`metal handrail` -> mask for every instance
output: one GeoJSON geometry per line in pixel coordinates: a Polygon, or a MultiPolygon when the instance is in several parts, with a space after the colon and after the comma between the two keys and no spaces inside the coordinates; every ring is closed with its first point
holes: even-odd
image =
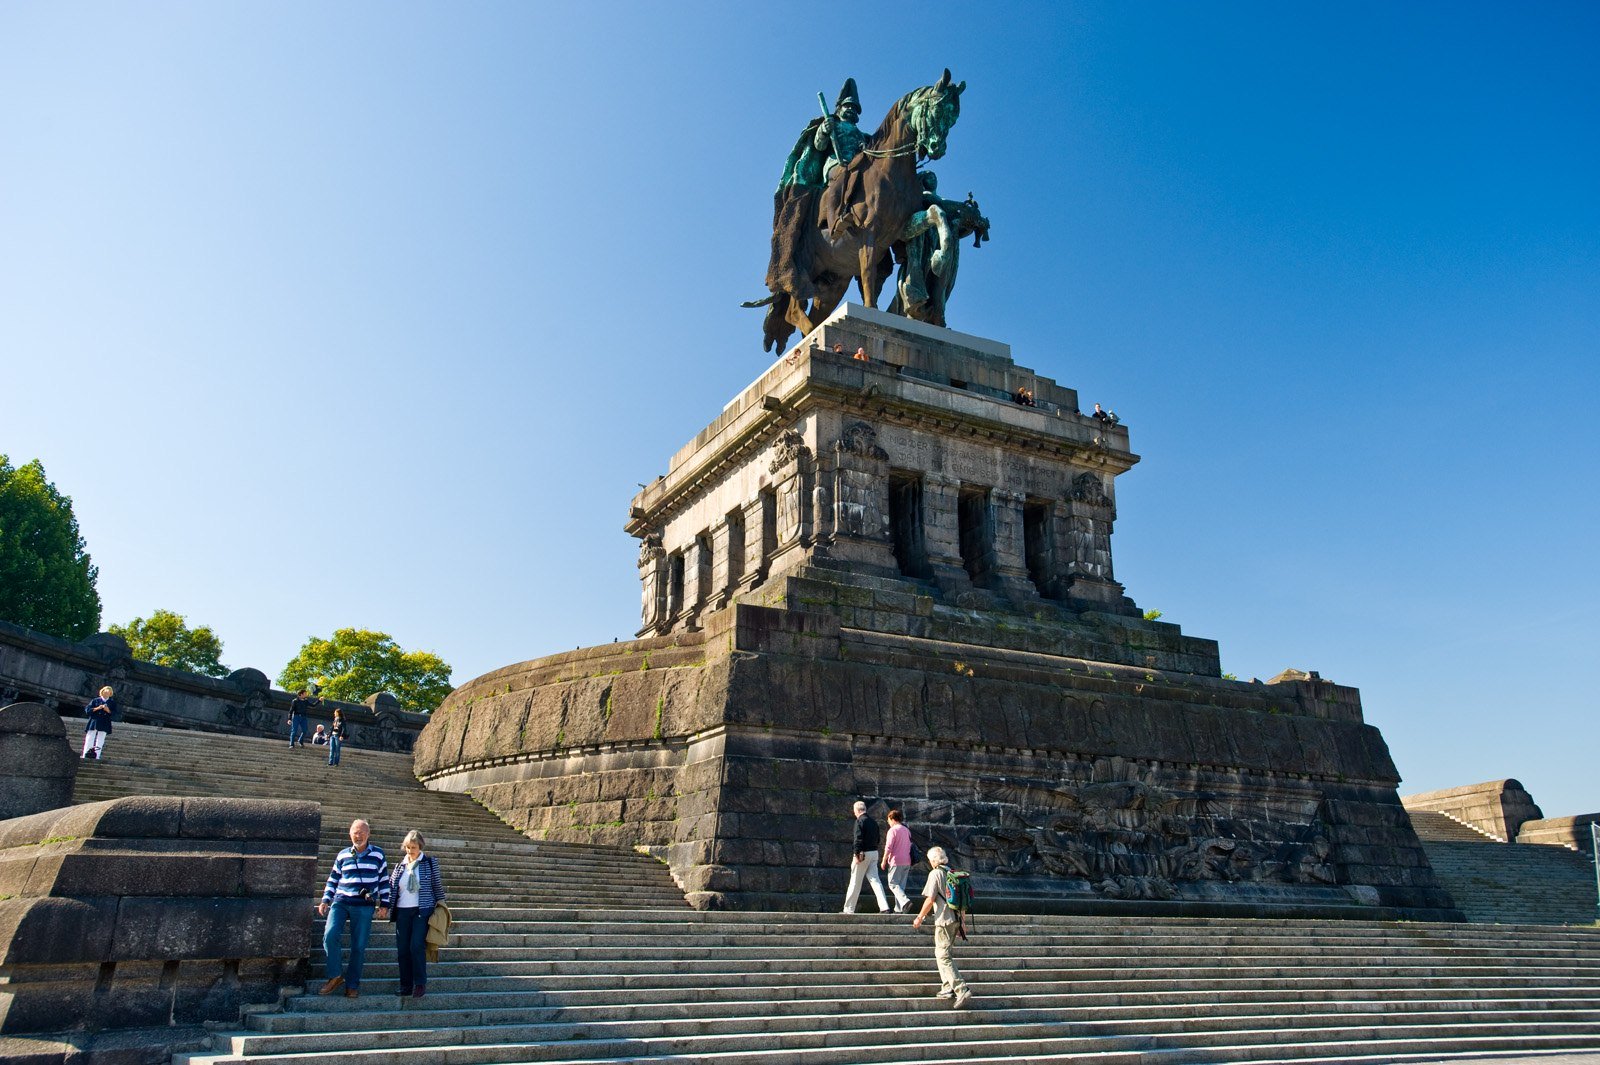
{"type": "Polygon", "coordinates": [[[1590,822],[1591,834],[1591,854],[1595,866],[1597,890],[1597,913],[1600,913],[1600,820],[1590,822]]]}

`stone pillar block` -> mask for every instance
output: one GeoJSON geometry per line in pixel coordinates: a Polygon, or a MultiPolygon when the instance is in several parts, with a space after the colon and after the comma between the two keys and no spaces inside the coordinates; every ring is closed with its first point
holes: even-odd
{"type": "Polygon", "coordinates": [[[996,488],[991,494],[994,531],[996,590],[1014,602],[1023,604],[1035,601],[1039,598],[1038,590],[1033,584],[1027,568],[1024,523],[1025,493],[996,488]]]}
{"type": "Polygon", "coordinates": [[[78,760],[67,739],[65,727],[59,714],[40,703],[24,702],[0,708],[0,765],[5,766],[5,775],[0,778],[0,820],[23,816],[71,805],[78,760]]]}
{"type": "Polygon", "coordinates": [[[928,564],[933,582],[945,593],[952,594],[971,590],[972,586],[960,553],[958,504],[960,484],[956,479],[930,472],[924,476],[924,535],[928,564]]]}

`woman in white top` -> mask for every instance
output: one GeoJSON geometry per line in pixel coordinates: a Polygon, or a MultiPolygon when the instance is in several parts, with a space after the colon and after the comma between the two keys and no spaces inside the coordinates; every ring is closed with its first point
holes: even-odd
{"type": "Polygon", "coordinates": [[[391,900],[390,920],[395,922],[399,973],[399,997],[424,997],[426,985],[426,938],[429,921],[437,905],[445,896],[437,861],[423,852],[424,840],[420,832],[411,829],[402,842],[404,857],[390,868],[391,900]]]}

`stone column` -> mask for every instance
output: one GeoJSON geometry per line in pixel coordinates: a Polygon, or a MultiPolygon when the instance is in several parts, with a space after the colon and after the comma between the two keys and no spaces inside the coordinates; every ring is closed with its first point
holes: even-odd
{"type": "Polygon", "coordinates": [[[927,561],[932,580],[947,595],[971,590],[972,586],[960,552],[958,503],[960,488],[959,480],[929,470],[923,477],[923,527],[927,561]]]}
{"type": "Polygon", "coordinates": [[[997,487],[990,493],[994,527],[994,547],[996,558],[995,589],[1015,602],[1028,603],[1037,601],[1039,596],[1028,572],[1025,546],[1024,513],[1025,494],[997,487]]]}
{"type": "Polygon", "coordinates": [[[711,542],[708,534],[698,534],[684,550],[684,605],[686,616],[686,628],[693,630],[700,628],[700,620],[712,591],[712,575],[714,571],[711,542]]]}
{"type": "Polygon", "coordinates": [[[1066,551],[1061,557],[1065,559],[1066,593],[1068,600],[1081,607],[1115,607],[1123,602],[1123,587],[1115,581],[1112,570],[1110,540],[1115,508],[1100,474],[1086,471],[1077,475],[1072,482],[1068,510],[1066,551]]]}
{"type": "Polygon", "coordinates": [[[709,608],[713,610],[724,608],[730,601],[739,584],[745,561],[744,515],[742,510],[736,510],[717,523],[711,530],[712,562],[712,585],[709,608]]]}
{"type": "Polygon", "coordinates": [[[829,502],[831,545],[829,553],[832,557],[879,567],[888,572],[898,572],[890,539],[888,507],[889,456],[877,443],[876,429],[864,422],[856,422],[846,427],[831,449],[831,470],[826,478],[832,485],[829,502]]]}
{"type": "Polygon", "coordinates": [[[757,498],[743,506],[743,562],[741,587],[753,588],[766,578],[768,563],[765,529],[764,497],[759,493],[757,498]]]}

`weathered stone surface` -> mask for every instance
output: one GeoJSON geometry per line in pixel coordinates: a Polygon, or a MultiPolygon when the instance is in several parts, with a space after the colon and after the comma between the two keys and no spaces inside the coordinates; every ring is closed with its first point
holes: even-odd
{"type": "Polygon", "coordinates": [[[0,778],[0,819],[12,818],[69,805],[78,764],[65,740],[65,729],[58,714],[40,703],[22,702],[0,707],[0,764],[6,767],[5,775],[0,778]]]}
{"type": "MultiPolygon", "coordinates": [[[[82,709],[107,682],[116,689],[121,720],[147,724],[172,724],[180,728],[286,738],[290,693],[273,690],[265,675],[256,669],[240,669],[221,679],[192,674],[133,659],[123,638],[102,632],[78,644],[0,621],[0,706],[18,701],[39,703],[58,715],[74,719],[69,729],[82,730],[82,709]]],[[[349,743],[371,749],[408,752],[427,715],[400,711],[390,696],[380,693],[363,704],[327,701],[310,715],[312,722],[329,722],[334,708],[342,710],[349,743]]]]}
{"type": "Polygon", "coordinates": [[[1517,843],[1553,845],[1566,847],[1594,855],[1594,837],[1590,827],[1600,821],[1600,812],[1569,816],[1526,820],[1520,825],[1516,838],[1517,843]]]}
{"type": "Polygon", "coordinates": [[[1398,775],[1379,733],[1360,721],[1354,692],[1310,677],[1264,685],[936,641],[900,641],[885,655],[884,637],[843,631],[835,617],[740,606],[706,617],[700,656],[671,667],[610,674],[617,663],[640,660],[640,648],[618,644],[581,664],[535,661],[457,690],[417,745],[417,771],[432,787],[470,787],[480,800],[535,837],[645,846],[666,859],[697,906],[830,906],[849,855],[849,802],[864,796],[878,816],[898,804],[923,846],[939,842],[982,877],[984,894],[994,905],[1045,906],[1072,899],[1221,904],[1247,896],[1263,905],[1326,909],[1357,905],[1346,886],[1372,887],[1359,897],[1396,912],[1450,917],[1453,903],[1436,883],[1393,791],[1398,775]],[[599,676],[610,681],[610,718],[637,722],[633,736],[589,727],[556,758],[523,745],[509,761],[494,738],[536,730],[547,737],[580,726],[599,676]],[[1330,713],[1322,694],[1357,712],[1330,713]],[[448,750],[478,755],[451,761],[448,750]]]}
{"type": "Polygon", "coordinates": [[[55,1031],[76,1026],[95,1028],[234,1020],[242,1003],[272,1000],[279,985],[300,975],[311,946],[310,903],[317,885],[316,850],[321,821],[316,803],[164,798],[130,798],[71,807],[0,823],[0,893],[17,895],[0,901],[0,1032],[55,1031]]]}
{"type": "Polygon", "coordinates": [[[980,877],[985,904],[1025,908],[1114,903],[1295,909],[1321,913],[1372,905],[1415,916],[1459,917],[1436,882],[1393,790],[1399,778],[1380,733],[1363,722],[1358,691],[1291,669],[1265,683],[1223,679],[1216,644],[1139,613],[1111,572],[1116,478],[1136,464],[1125,427],[1078,413],[1075,393],[1013,362],[1007,347],[853,308],[838,313],[732,402],[632,502],[627,530],[640,538],[642,640],[556,655],[499,670],[457,689],[436,712],[415,747],[417,773],[432,787],[468,791],[533,837],[641,845],[667,862],[696,906],[837,907],[849,850],[849,803],[861,796],[878,817],[897,804],[923,846],[937,841],[980,877]]]}
{"type": "Polygon", "coordinates": [[[1477,828],[1502,842],[1515,841],[1522,823],[1543,818],[1542,812],[1519,782],[1513,779],[1505,779],[1405,796],[1402,801],[1407,809],[1430,810],[1445,813],[1477,828]]]}

